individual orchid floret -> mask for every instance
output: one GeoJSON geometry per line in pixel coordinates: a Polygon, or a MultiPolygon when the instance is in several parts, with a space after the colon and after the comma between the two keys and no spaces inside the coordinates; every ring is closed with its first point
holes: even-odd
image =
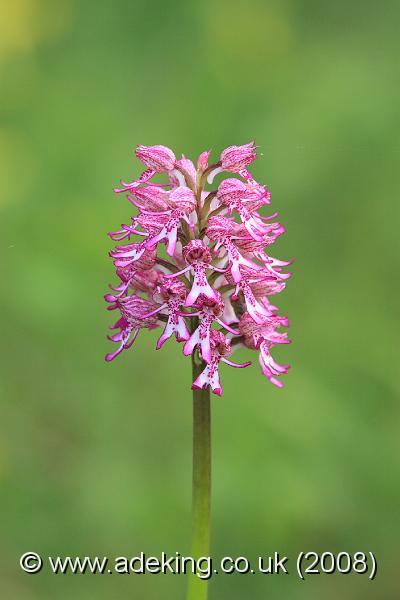
{"type": "Polygon", "coordinates": [[[178,230],[182,219],[189,225],[192,224],[189,218],[189,214],[193,211],[196,205],[194,194],[190,189],[181,186],[170,192],[169,197],[170,205],[175,208],[166,216],[161,214],[152,220],[158,219],[161,226],[159,232],[146,241],[146,247],[151,248],[155,247],[159,241],[167,241],[167,252],[170,256],[174,255],[178,238],[178,230]]]}
{"type": "Polygon", "coordinates": [[[216,241],[214,248],[214,253],[218,253],[221,246],[226,250],[230,269],[234,282],[237,283],[242,279],[241,271],[241,267],[247,266],[253,269],[262,269],[263,267],[242,256],[233,240],[236,239],[236,224],[231,220],[222,216],[210,217],[206,231],[207,237],[212,241],[216,241]]]}
{"type": "Polygon", "coordinates": [[[217,195],[221,202],[229,207],[230,207],[233,201],[241,203],[250,211],[252,212],[260,208],[265,204],[270,204],[270,193],[266,188],[258,184],[254,185],[247,184],[236,178],[229,178],[222,181],[218,188],[218,192],[217,195]]]}
{"type": "Polygon", "coordinates": [[[184,284],[178,280],[170,280],[164,277],[161,282],[157,287],[153,296],[154,302],[161,302],[161,305],[146,316],[150,317],[162,311],[167,311],[168,315],[168,320],[163,332],[157,343],[157,349],[160,349],[167,339],[169,339],[174,333],[178,343],[188,339],[190,335],[185,322],[184,315],[181,311],[187,294],[187,290],[184,284]]]}
{"type": "Polygon", "coordinates": [[[131,295],[121,299],[117,299],[115,305],[110,307],[112,310],[119,309],[121,314],[120,318],[110,329],[120,329],[119,332],[109,337],[110,340],[120,344],[115,352],[106,355],[106,361],[110,362],[125,349],[130,348],[134,342],[140,330],[144,328],[151,329],[158,328],[157,317],[147,315],[154,307],[154,303],[135,295],[131,295]]]}
{"type": "Polygon", "coordinates": [[[219,162],[216,163],[210,167],[210,171],[207,179],[210,184],[213,182],[215,175],[224,171],[236,173],[240,174],[243,178],[252,183],[256,183],[247,170],[246,167],[256,159],[256,148],[253,142],[239,146],[231,146],[227,148],[221,153],[219,162]]]}
{"type": "Polygon", "coordinates": [[[223,272],[223,270],[211,265],[211,254],[210,250],[202,240],[191,240],[187,245],[183,247],[182,254],[184,259],[188,266],[181,271],[182,274],[190,270],[193,275],[193,284],[190,292],[186,300],[185,305],[187,307],[193,306],[201,294],[210,300],[218,301],[218,295],[216,290],[210,284],[207,278],[206,269],[210,269],[223,272]]]}
{"type": "Polygon", "coordinates": [[[258,241],[262,240],[262,236],[266,235],[269,227],[262,222],[265,218],[260,216],[256,211],[263,203],[263,192],[257,191],[244,183],[237,179],[226,179],[220,184],[217,194],[217,198],[225,205],[229,208],[230,215],[234,212],[238,213],[243,224],[252,238],[258,241]]]}
{"type": "Polygon", "coordinates": [[[239,323],[239,328],[244,338],[244,344],[250,348],[259,350],[259,360],[262,372],[271,382],[278,387],[283,387],[283,383],[277,378],[283,374],[287,374],[289,369],[289,365],[280,365],[271,357],[270,350],[275,344],[289,344],[290,342],[287,337],[287,333],[280,333],[275,330],[281,326],[288,327],[288,321],[286,317],[280,317],[275,315],[265,319],[262,323],[255,323],[249,314],[244,314],[239,323]]]}
{"type": "MultiPolygon", "coordinates": [[[[271,312],[268,306],[256,299],[249,280],[250,278],[249,271],[243,274],[241,278],[238,282],[234,282],[233,275],[228,273],[226,274],[226,278],[229,283],[236,283],[235,290],[231,297],[235,301],[239,299],[245,306],[248,313],[256,323],[262,323],[265,319],[265,317],[270,316],[271,312]]],[[[250,272],[255,272],[252,269],[250,272]]]]}
{"type": "Polygon", "coordinates": [[[234,329],[222,320],[222,316],[224,311],[224,303],[220,294],[218,292],[217,297],[210,299],[201,294],[196,303],[196,308],[198,308],[198,312],[192,314],[192,316],[197,316],[199,320],[199,324],[186,343],[182,351],[186,355],[192,354],[195,347],[198,346],[201,355],[204,361],[208,363],[211,361],[211,338],[212,326],[214,322],[235,335],[240,335],[239,331],[234,329]]]}
{"type": "Polygon", "coordinates": [[[174,169],[176,160],[175,156],[172,150],[162,145],[148,146],[139,145],[136,150],[135,153],[138,159],[148,167],[137,180],[127,183],[121,180],[122,188],[115,188],[114,191],[118,193],[136,189],[140,185],[145,184],[157,173],[171,172],[174,169]]]}
{"type": "Polygon", "coordinates": [[[234,363],[226,358],[231,352],[231,346],[229,340],[224,336],[222,332],[213,330],[210,337],[211,351],[211,355],[210,360],[203,371],[192,384],[192,389],[203,389],[209,386],[214,394],[221,396],[222,392],[219,375],[218,368],[221,361],[235,368],[243,368],[249,366],[252,362],[241,363],[234,363]]]}
{"type": "Polygon", "coordinates": [[[184,356],[191,355],[198,373],[201,362],[202,370],[193,383],[194,390],[210,387],[217,396],[222,393],[217,366],[222,362],[238,367],[248,366],[232,363],[228,357],[233,349],[243,346],[258,353],[263,374],[276,386],[281,386],[280,376],[288,371],[288,365],[277,365],[269,352],[274,345],[288,343],[287,334],[277,330],[282,326],[288,326],[287,319],[278,315],[278,309],[269,299],[283,291],[290,274],[284,270],[291,262],[272,257],[268,249],[285,231],[283,226],[274,220],[278,213],[263,216],[259,211],[270,204],[271,197],[267,188],[254,180],[247,168],[256,157],[254,142],[240,146],[231,146],[223,150],[217,163],[210,161],[211,151],[203,152],[194,163],[184,155],[178,161],[173,151],[165,146],[137,146],[136,155],[148,169],[136,180],[114,191],[125,191],[129,202],[136,212],[131,221],[108,235],[118,244],[110,253],[116,269],[117,282],[105,296],[109,310],[119,310],[122,316],[112,328],[119,330],[109,339],[118,344],[117,350],[105,357],[108,362],[133,344],[140,329],[151,329],[163,325],[163,331],[157,343],[157,350],[170,338],[182,343],[184,356]],[[215,187],[207,190],[207,181],[211,183],[215,174],[225,172],[229,174],[215,187]],[[150,181],[155,174],[164,174],[164,180],[156,183],[150,181]]]}

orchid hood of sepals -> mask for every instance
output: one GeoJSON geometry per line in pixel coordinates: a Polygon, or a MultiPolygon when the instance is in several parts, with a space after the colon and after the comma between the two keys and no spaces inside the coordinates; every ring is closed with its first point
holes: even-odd
{"type": "Polygon", "coordinates": [[[130,222],[108,236],[118,244],[109,254],[113,260],[118,281],[105,296],[109,309],[119,315],[109,339],[118,346],[104,358],[109,362],[131,347],[142,329],[162,328],[155,348],[161,349],[165,342],[175,339],[181,345],[184,356],[191,355],[202,368],[192,385],[193,389],[210,388],[215,395],[222,395],[219,367],[224,364],[238,368],[250,366],[250,362],[238,363],[231,360],[232,353],[242,346],[257,354],[262,373],[274,386],[283,387],[281,376],[288,373],[289,365],[280,365],[272,357],[271,350],[275,345],[291,343],[283,329],[289,326],[287,318],[279,315],[269,298],[283,291],[291,274],[283,270],[292,262],[279,260],[270,255],[269,248],[285,230],[276,220],[277,214],[263,215],[258,211],[270,204],[270,192],[253,178],[246,168],[256,159],[255,146],[253,142],[239,146],[230,146],[223,150],[217,163],[210,161],[211,151],[202,152],[194,163],[183,155],[178,161],[172,149],[162,145],[138,146],[135,153],[146,169],[139,178],[116,189],[117,193],[126,192],[128,201],[137,209],[130,222]],[[222,171],[228,174],[217,187],[212,185],[213,177],[222,171]],[[164,183],[151,181],[159,173],[165,177],[164,183]]]}
{"type": "Polygon", "coordinates": [[[158,173],[168,172],[174,169],[176,159],[172,150],[162,145],[148,146],[139,145],[137,148],[135,153],[138,159],[147,166],[154,169],[158,173]]]}
{"type": "Polygon", "coordinates": [[[223,170],[233,172],[238,172],[254,161],[257,157],[254,142],[253,142],[240,146],[230,146],[223,151],[220,156],[221,166],[223,170]]]}

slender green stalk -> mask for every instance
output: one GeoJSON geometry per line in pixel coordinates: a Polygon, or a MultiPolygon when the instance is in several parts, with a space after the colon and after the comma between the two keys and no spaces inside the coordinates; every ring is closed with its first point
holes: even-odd
{"type": "MultiPolygon", "coordinates": [[[[209,387],[204,390],[193,390],[193,456],[192,537],[191,556],[196,560],[210,555],[210,520],[211,498],[211,422],[210,391],[209,387]]],[[[208,594],[208,581],[201,579],[196,575],[189,575],[189,583],[187,600],[207,600],[208,594]]],[[[193,381],[202,371],[206,365],[193,352],[192,359],[193,381]]]]}

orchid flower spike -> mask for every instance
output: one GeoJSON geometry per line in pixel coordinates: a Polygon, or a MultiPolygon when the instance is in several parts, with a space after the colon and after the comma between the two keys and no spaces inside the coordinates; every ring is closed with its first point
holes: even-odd
{"type": "Polygon", "coordinates": [[[118,245],[109,253],[115,265],[118,281],[105,296],[109,310],[117,310],[120,316],[111,328],[118,332],[108,337],[118,348],[105,356],[108,362],[132,346],[141,329],[163,328],[155,348],[160,349],[167,340],[175,339],[182,347],[184,356],[194,355],[203,369],[192,384],[193,389],[209,388],[216,396],[222,393],[219,370],[222,363],[242,369],[252,363],[234,363],[229,357],[236,348],[244,347],[258,353],[261,372],[275,386],[282,387],[281,376],[288,372],[289,365],[280,365],[272,358],[271,351],[274,345],[291,343],[280,329],[288,326],[287,318],[278,315],[278,310],[268,298],[283,291],[291,274],[283,271],[292,261],[280,261],[269,254],[269,248],[285,230],[275,219],[277,213],[262,216],[258,210],[270,204],[270,194],[266,187],[254,180],[247,168],[256,158],[256,146],[253,142],[239,146],[230,146],[222,151],[217,162],[210,162],[211,151],[203,151],[195,163],[185,156],[178,160],[170,148],[161,145],[136,147],[135,155],[147,167],[139,178],[116,189],[116,193],[125,192],[128,200],[137,210],[130,224],[108,234],[118,245]],[[206,189],[207,182],[211,184],[216,174],[228,173],[215,189],[206,189]],[[153,176],[162,174],[166,179],[164,183],[152,182],[153,176]]]}

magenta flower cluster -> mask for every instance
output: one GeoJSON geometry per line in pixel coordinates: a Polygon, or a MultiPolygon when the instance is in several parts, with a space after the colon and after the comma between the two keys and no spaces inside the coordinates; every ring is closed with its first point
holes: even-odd
{"type": "Polygon", "coordinates": [[[110,253],[120,282],[105,297],[110,310],[117,310],[120,316],[112,328],[116,332],[108,338],[118,345],[115,351],[105,356],[106,360],[111,361],[124,350],[131,347],[141,329],[164,328],[157,342],[157,350],[172,336],[182,343],[184,356],[194,353],[203,361],[204,368],[191,387],[198,390],[209,386],[217,396],[222,393],[218,370],[221,362],[236,367],[245,367],[252,363],[239,364],[231,361],[230,356],[235,349],[245,346],[258,352],[262,372],[275,386],[282,387],[280,377],[288,372],[289,365],[279,365],[269,353],[274,345],[291,343],[286,333],[278,330],[289,325],[287,318],[278,314],[278,310],[268,298],[282,291],[290,275],[281,269],[291,263],[270,257],[269,248],[285,230],[275,219],[278,213],[261,217],[258,209],[270,204],[270,192],[253,179],[246,167],[257,158],[254,143],[225,148],[217,163],[209,164],[210,151],[201,153],[196,165],[184,156],[178,161],[172,150],[162,145],[136,147],[136,157],[148,167],[138,179],[130,183],[123,182],[114,192],[125,193],[137,212],[129,224],[123,224],[120,230],[108,235],[119,244],[110,253]],[[223,171],[229,175],[217,186],[213,186],[214,177],[223,171]],[[161,183],[150,182],[158,174],[164,174],[168,181],[161,183]]]}

